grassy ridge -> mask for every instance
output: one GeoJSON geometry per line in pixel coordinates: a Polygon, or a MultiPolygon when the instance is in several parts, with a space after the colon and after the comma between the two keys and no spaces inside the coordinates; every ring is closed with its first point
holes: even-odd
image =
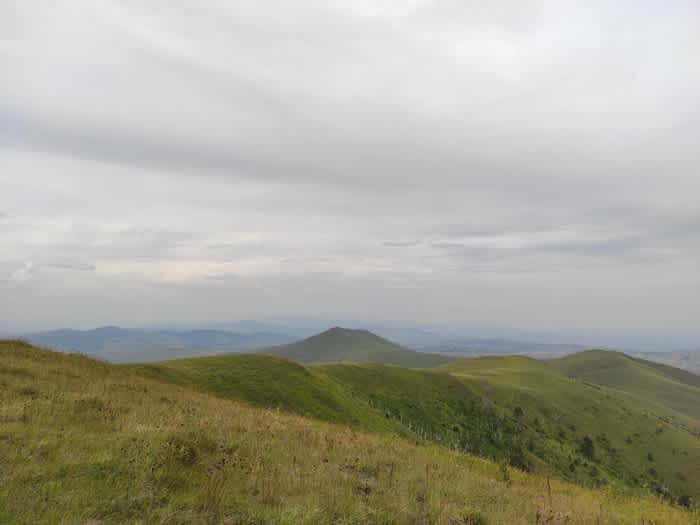
{"type": "Polygon", "coordinates": [[[672,525],[698,525],[697,516],[652,498],[628,497],[613,490],[595,491],[552,480],[549,488],[546,479],[503,469],[496,464],[434,446],[415,446],[395,437],[367,434],[274,411],[247,407],[136,374],[132,369],[107,365],[87,358],[44,351],[16,342],[0,342],[0,523],[15,524],[45,523],[86,524],[156,523],[313,524],[524,524],[542,523],[579,525],[660,523],[672,525]]]}
{"type": "Polygon", "coordinates": [[[412,368],[428,368],[438,366],[450,362],[453,358],[441,355],[418,352],[405,348],[365,330],[347,329],[336,327],[322,333],[297,342],[285,345],[263,349],[261,353],[283,357],[302,364],[313,364],[337,362],[368,362],[412,368]]]}
{"type": "Polygon", "coordinates": [[[667,366],[629,357],[621,353],[596,350],[591,350],[552,361],[551,363],[568,376],[617,389],[628,393],[651,404],[661,404],[691,418],[700,428],[700,377],[685,371],[667,366]]]}
{"type": "Polygon", "coordinates": [[[244,401],[252,405],[282,410],[335,423],[357,426],[373,431],[393,431],[401,433],[402,427],[389,421],[365,404],[357,401],[344,387],[325,375],[288,360],[268,355],[245,354],[216,356],[168,361],[151,365],[131,365],[132,369],[150,377],[189,387],[227,399],[244,401]]]}
{"type": "Polygon", "coordinates": [[[662,374],[679,382],[692,386],[700,388],[700,376],[695,373],[665,364],[628,356],[628,358],[647,367],[649,367],[656,370],[662,374]]]}

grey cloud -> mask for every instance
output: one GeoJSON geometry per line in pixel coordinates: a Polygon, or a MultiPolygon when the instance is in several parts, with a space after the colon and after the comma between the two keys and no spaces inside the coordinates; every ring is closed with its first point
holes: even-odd
{"type": "Polygon", "coordinates": [[[94,271],[95,267],[93,264],[81,262],[73,261],[57,261],[53,262],[44,264],[44,266],[57,269],[64,270],[87,271],[94,271]]]}
{"type": "Polygon", "coordinates": [[[46,262],[28,261],[21,263],[6,262],[5,264],[0,264],[0,268],[5,267],[3,272],[5,277],[2,281],[13,283],[23,283],[38,278],[44,270],[76,271],[81,272],[92,272],[96,269],[93,264],[77,261],[66,261],[61,260],[57,261],[50,261],[46,262]]]}
{"type": "Polygon", "coordinates": [[[196,243],[200,237],[195,233],[152,229],[146,228],[131,228],[113,231],[109,230],[95,230],[81,228],[72,235],[73,238],[64,244],[59,244],[54,248],[58,251],[62,251],[76,253],[80,251],[92,257],[103,259],[121,259],[125,258],[135,260],[165,258],[175,256],[178,251],[186,247],[190,243],[196,243]]]}
{"type": "Polygon", "coordinates": [[[639,251],[643,246],[642,240],[637,238],[616,238],[612,239],[585,239],[553,242],[541,243],[533,246],[533,250],[561,252],[593,256],[614,256],[631,252],[639,251]]]}
{"type": "Polygon", "coordinates": [[[10,282],[22,282],[27,281],[32,278],[35,274],[37,270],[36,265],[31,261],[27,261],[10,273],[6,280],[10,282]]]}
{"type": "Polygon", "coordinates": [[[228,282],[241,282],[241,278],[239,275],[230,273],[210,275],[205,276],[205,280],[211,281],[228,282]]]}
{"type": "Polygon", "coordinates": [[[687,238],[700,238],[700,213],[691,213],[678,218],[673,218],[661,223],[658,227],[660,233],[665,236],[687,238]]]}
{"type": "Polygon", "coordinates": [[[33,0],[11,0],[0,7],[0,72],[0,268],[3,291],[18,307],[0,309],[0,322],[120,323],[142,319],[250,317],[256,315],[324,315],[511,324],[536,323],[548,318],[584,331],[609,322],[629,331],[658,318],[667,327],[695,329],[686,313],[700,309],[697,296],[700,222],[697,211],[700,116],[698,6],[688,2],[672,6],[635,3],[535,1],[479,5],[460,2],[282,2],[201,2],[193,9],[178,1],[126,2],[75,0],[76,18],[61,6],[33,0]],[[52,294],[66,298],[59,316],[52,294]],[[543,301],[542,289],[558,300],[543,301]]]}
{"type": "MultiPolygon", "coordinates": [[[[504,156],[494,157],[468,139],[461,156],[452,151],[453,146],[400,133],[400,129],[418,130],[426,125],[419,120],[395,123],[380,136],[355,138],[356,133],[368,133],[363,129],[345,133],[312,126],[304,132],[313,134],[314,138],[299,136],[283,139],[278,129],[271,130],[263,139],[279,145],[283,150],[277,151],[266,146],[262,151],[241,141],[229,143],[214,139],[204,143],[200,137],[180,137],[170,135],[168,130],[138,131],[63,118],[28,115],[15,117],[21,124],[10,143],[22,147],[75,156],[83,159],[177,171],[183,174],[197,175],[208,174],[234,179],[263,180],[336,188],[345,191],[352,188],[372,192],[379,190],[422,193],[426,191],[422,174],[428,172],[439,173],[440,185],[457,190],[491,191],[495,189],[513,194],[523,193],[543,197],[573,188],[590,187],[592,182],[578,176],[565,182],[550,178],[548,173],[552,168],[530,166],[518,158],[517,152],[506,152],[504,156]],[[382,172],[385,176],[377,177],[375,172],[382,172]]],[[[376,129],[375,122],[363,123],[369,130],[376,129]]],[[[599,172],[601,167],[591,166],[592,171],[599,172]]]]}
{"type": "Polygon", "coordinates": [[[195,172],[202,170],[248,177],[252,174],[271,173],[278,173],[287,166],[252,158],[244,152],[232,151],[225,147],[217,148],[202,143],[198,144],[154,134],[150,136],[143,133],[139,134],[82,123],[75,123],[68,121],[35,120],[31,117],[25,117],[22,127],[16,132],[13,143],[30,147],[65,153],[90,160],[100,160],[117,163],[133,164],[195,172]]]}
{"type": "Polygon", "coordinates": [[[420,241],[382,241],[382,246],[393,248],[403,248],[414,247],[420,245],[420,241]]]}
{"type": "Polygon", "coordinates": [[[454,242],[437,242],[432,244],[433,249],[460,260],[472,261],[476,263],[491,262],[509,262],[520,265],[523,258],[544,257],[539,264],[530,267],[539,271],[546,267],[559,265],[563,261],[550,257],[554,255],[607,259],[622,264],[629,264],[629,257],[645,257],[645,253],[650,251],[650,247],[646,246],[642,239],[625,237],[592,239],[588,238],[571,238],[543,241],[536,238],[525,238],[520,242],[513,246],[502,245],[497,238],[478,238],[481,242],[477,245],[454,242]]]}
{"type": "Polygon", "coordinates": [[[524,223],[510,222],[507,224],[499,224],[493,221],[489,224],[485,224],[483,219],[471,223],[467,222],[463,223],[445,224],[436,225],[431,232],[434,236],[438,236],[448,238],[481,237],[490,237],[508,235],[518,235],[540,233],[552,230],[552,223],[536,218],[529,217],[529,221],[533,224],[523,224],[524,223]]]}

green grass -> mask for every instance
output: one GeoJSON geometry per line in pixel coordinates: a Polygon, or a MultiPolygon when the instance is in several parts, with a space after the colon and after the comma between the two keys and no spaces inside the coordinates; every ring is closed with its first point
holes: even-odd
{"type": "Polygon", "coordinates": [[[547,363],[522,357],[465,359],[449,365],[444,369],[473,385],[480,385],[481,391],[501,406],[520,407],[524,410],[523,420],[529,427],[540,429],[540,439],[534,444],[540,455],[569,479],[587,483],[596,479],[606,482],[616,480],[632,486],[647,486],[663,492],[668,488],[677,495],[689,493],[696,497],[700,495],[700,440],[688,430],[689,420],[669,407],[644,401],[614,389],[572,379],[559,372],[558,368],[547,363]],[[582,458],[577,448],[586,435],[594,440],[596,451],[595,462],[582,458]],[[590,474],[593,464],[599,472],[592,480],[590,474]],[[650,451],[654,461],[646,459],[650,451]],[[570,454],[574,462],[567,461],[570,454]]]}
{"type": "Polygon", "coordinates": [[[621,353],[593,350],[576,354],[552,361],[552,364],[568,376],[616,389],[630,394],[652,405],[662,405],[694,420],[695,426],[700,430],[700,377],[688,372],[663,365],[629,357],[621,353]]]}
{"type": "Polygon", "coordinates": [[[679,382],[692,386],[700,388],[700,376],[695,373],[665,364],[637,358],[629,357],[631,359],[642,365],[656,370],[660,373],[679,382]]]}
{"type": "Polygon", "coordinates": [[[436,354],[423,353],[410,350],[380,337],[365,330],[354,330],[335,327],[322,333],[294,343],[260,350],[261,353],[283,357],[304,364],[313,364],[337,362],[363,362],[399,366],[409,368],[428,368],[438,366],[450,362],[453,358],[436,354]]]}
{"type": "Polygon", "coordinates": [[[314,370],[331,378],[344,386],[353,398],[365,403],[387,418],[400,424],[418,438],[431,441],[452,449],[473,453],[490,459],[511,461],[516,465],[529,468],[529,463],[523,456],[524,439],[517,435],[520,427],[509,411],[493,405],[470,385],[449,374],[371,364],[335,364],[313,367],[314,370]]]}
{"type": "Polygon", "coordinates": [[[436,445],[415,445],[392,435],[362,433],[350,428],[249,406],[195,392],[189,388],[149,378],[128,367],[113,366],[82,357],[40,350],[18,342],[0,342],[0,523],[7,524],[183,524],[194,523],[267,524],[502,524],[521,525],[539,523],[582,525],[597,524],[637,525],[641,524],[698,525],[698,516],[654,498],[625,495],[609,486],[604,492],[527,474],[436,445]]]}
{"type": "Polygon", "coordinates": [[[372,432],[393,433],[420,442],[429,441],[447,448],[506,462],[521,469],[552,475],[587,486],[615,485],[631,491],[655,491],[676,498],[688,494],[700,499],[700,441],[688,431],[689,419],[659,404],[652,406],[621,392],[572,380],[550,364],[525,357],[490,357],[455,361],[438,369],[422,370],[372,364],[330,364],[306,367],[273,356],[239,355],[171,361],[134,368],[141,373],[225,398],[283,410],[372,432]],[[579,450],[586,435],[593,439],[596,455],[589,459],[579,450]],[[650,452],[655,461],[647,460],[650,452]]]}
{"type": "Polygon", "coordinates": [[[227,399],[244,401],[252,405],[282,410],[335,423],[357,426],[374,431],[391,431],[401,432],[402,428],[383,417],[364,403],[359,402],[341,385],[315,370],[282,358],[265,355],[244,354],[215,356],[167,361],[149,365],[129,365],[133,369],[149,377],[189,387],[227,399]]]}

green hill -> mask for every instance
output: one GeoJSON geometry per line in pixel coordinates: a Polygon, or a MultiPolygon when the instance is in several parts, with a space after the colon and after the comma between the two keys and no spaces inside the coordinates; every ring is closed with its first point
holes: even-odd
{"type": "Polygon", "coordinates": [[[481,397],[461,381],[447,374],[437,374],[423,370],[373,364],[331,364],[306,367],[281,358],[262,355],[244,354],[169,361],[146,365],[131,365],[132,369],[147,376],[189,387],[227,399],[247,402],[254,405],[281,409],[330,422],[340,423],[367,431],[383,433],[391,432],[404,437],[432,441],[494,459],[509,458],[513,449],[522,446],[514,440],[516,428],[512,420],[481,402],[481,397]],[[485,435],[491,430],[498,430],[499,438],[485,435]]]}
{"type": "MultiPolygon", "coordinates": [[[[621,480],[628,484],[654,487],[661,492],[668,488],[675,493],[689,492],[700,497],[700,440],[695,434],[691,420],[665,405],[649,402],[615,389],[585,381],[574,380],[560,372],[558,366],[524,357],[486,357],[459,361],[441,368],[473,385],[501,406],[519,407],[528,426],[541,430],[534,449],[568,479],[580,479],[585,482],[587,476],[598,470],[598,477],[621,480]],[[592,460],[581,453],[581,445],[586,435],[593,441],[595,452],[592,460]],[[569,476],[566,471],[569,454],[574,461],[568,461],[569,476]]],[[[599,363],[587,363],[595,369],[599,363]]]]}
{"type": "Polygon", "coordinates": [[[210,393],[222,398],[243,401],[256,406],[283,410],[331,422],[357,426],[374,431],[402,431],[400,425],[394,424],[363,403],[359,403],[348,393],[346,388],[312,368],[308,368],[289,360],[269,355],[237,354],[175,360],[145,365],[130,365],[133,369],[147,376],[210,393]]]}
{"type": "MultiPolygon", "coordinates": [[[[11,340],[0,345],[0,524],[61,523],[264,524],[449,524],[526,525],[537,523],[588,525],[603,523],[630,525],[645,523],[692,525],[698,522],[694,514],[651,497],[626,495],[617,490],[597,491],[524,473],[439,446],[424,443],[418,446],[393,435],[366,434],[344,426],[330,425],[273,410],[254,408],[200,393],[180,385],[144,377],[145,371],[39,349],[11,340]]],[[[421,372],[426,383],[422,390],[431,388],[428,373],[421,372]]],[[[453,381],[440,376],[448,390],[453,381]]]]}
{"type": "Polygon", "coordinates": [[[621,353],[598,350],[591,350],[551,361],[553,365],[570,377],[623,391],[653,405],[662,405],[692,419],[692,425],[696,431],[700,431],[700,378],[692,373],[664,365],[629,357],[621,353]]]}
{"type": "Polygon", "coordinates": [[[554,475],[588,486],[613,484],[631,489],[649,488],[677,498],[685,494],[700,496],[700,441],[688,431],[688,419],[661,405],[651,405],[621,392],[573,380],[550,364],[525,357],[488,357],[455,361],[436,369],[422,370],[372,364],[337,363],[306,367],[278,358],[256,355],[239,355],[171,361],[135,368],[142,373],[222,397],[302,414],[372,432],[391,433],[496,460],[506,461],[516,468],[554,475]],[[593,453],[589,456],[581,450],[586,436],[592,440],[593,453]]]}
{"type": "Polygon", "coordinates": [[[663,374],[680,382],[691,386],[700,387],[700,376],[696,373],[675,367],[667,364],[655,362],[634,357],[630,357],[631,359],[648,367],[655,369],[663,374]]]}
{"type": "Polygon", "coordinates": [[[314,364],[336,362],[359,362],[376,363],[399,366],[409,368],[429,368],[450,362],[453,358],[436,354],[423,353],[410,350],[378,336],[366,330],[349,329],[334,327],[322,333],[294,343],[263,349],[260,353],[282,357],[304,364],[314,364]]]}

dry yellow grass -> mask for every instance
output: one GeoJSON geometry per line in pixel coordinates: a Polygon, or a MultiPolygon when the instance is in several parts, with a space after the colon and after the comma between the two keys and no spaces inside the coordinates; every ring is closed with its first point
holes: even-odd
{"type": "Polygon", "coordinates": [[[653,499],[638,499],[617,494],[613,489],[594,491],[552,480],[549,487],[546,479],[512,471],[508,482],[497,464],[432,446],[415,445],[391,436],[370,435],[273,411],[252,408],[137,376],[132,372],[77,356],[62,355],[11,342],[0,343],[0,523],[144,523],[319,524],[332,523],[495,524],[700,524],[698,516],[653,499]]]}

